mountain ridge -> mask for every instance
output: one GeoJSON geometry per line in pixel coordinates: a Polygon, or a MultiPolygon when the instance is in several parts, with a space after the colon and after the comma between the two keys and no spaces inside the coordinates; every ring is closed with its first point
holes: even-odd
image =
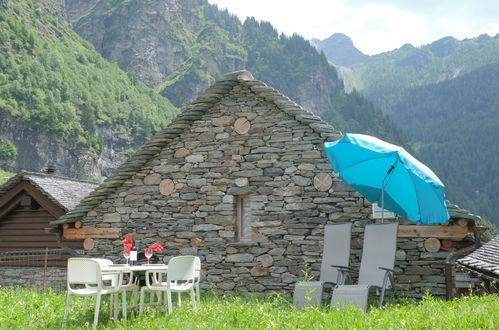
{"type": "Polygon", "coordinates": [[[335,33],[327,38],[322,40],[316,39],[312,39],[310,42],[318,51],[322,51],[330,62],[338,66],[350,66],[356,64],[365,62],[369,60],[370,56],[363,53],[357,48],[355,47],[351,38],[342,33],[335,33]]]}
{"type": "Polygon", "coordinates": [[[351,73],[343,76],[346,84],[351,88],[359,90],[365,96],[386,112],[390,113],[392,105],[396,103],[402,92],[406,88],[426,85],[452,79],[486,65],[499,62],[497,54],[499,50],[499,34],[493,37],[483,34],[474,38],[459,40],[452,37],[444,37],[429,44],[418,47],[407,44],[394,50],[371,56],[368,61],[350,66],[351,73]]]}
{"type": "Polygon", "coordinates": [[[499,35],[492,37],[485,33],[476,37],[461,40],[448,36],[417,48],[408,43],[395,50],[371,56],[367,61],[340,68],[347,88],[355,90],[382,109],[403,129],[418,157],[435,171],[448,186],[448,196],[454,202],[490,219],[499,226],[499,220],[494,213],[498,202],[499,189],[495,187],[493,178],[498,177],[494,166],[495,156],[499,151],[494,149],[494,145],[499,145],[499,135],[494,128],[499,126],[499,119],[496,114],[498,100],[495,92],[499,87],[499,35]]]}

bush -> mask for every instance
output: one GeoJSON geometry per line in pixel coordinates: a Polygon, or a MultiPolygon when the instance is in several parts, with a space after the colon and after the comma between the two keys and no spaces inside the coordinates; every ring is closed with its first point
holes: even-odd
{"type": "Polygon", "coordinates": [[[17,149],[15,145],[9,140],[5,140],[4,142],[0,143],[0,160],[7,160],[15,158],[17,155],[17,149]]]}

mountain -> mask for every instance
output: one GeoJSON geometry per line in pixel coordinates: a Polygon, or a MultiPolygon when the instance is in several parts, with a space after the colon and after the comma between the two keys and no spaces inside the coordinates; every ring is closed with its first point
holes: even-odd
{"type": "Polygon", "coordinates": [[[94,0],[66,0],[66,8],[70,15],[74,30],[81,36],[91,42],[106,59],[117,64],[126,72],[135,72],[140,80],[170,100],[176,106],[180,107],[188,104],[208,86],[227,72],[242,69],[250,70],[254,76],[277,89],[307,109],[322,117],[338,118],[338,123],[331,122],[335,126],[349,131],[349,123],[355,123],[352,127],[358,132],[381,132],[379,136],[400,144],[403,139],[402,135],[389,119],[359,95],[352,96],[346,93],[335,69],[328,63],[327,59],[299,35],[280,35],[270,23],[256,21],[253,17],[241,22],[237,17],[210,4],[205,0],[152,0],[148,1],[94,0]],[[352,106],[359,101],[365,108],[363,124],[354,118],[357,114],[352,106]],[[366,125],[367,121],[378,126],[366,125]]]}
{"type": "Polygon", "coordinates": [[[447,194],[450,199],[489,219],[499,225],[499,219],[496,212],[499,202],[499,188],[495,179],[499,177],[499,169],[496,165],[499,160],[499,93],[499,63],[485,66],[455,78],[440,83],[417,87],[404,91],[400,101],[392,108],[393,119],[402,126],[420,155],[422,161],[431,166],[438,174],[447,187],[447,194]]]}
{"type": "Polygon", "coordinates": [[[117,66],[106,61],[91,44],[81,38],[71,29],[65,9],[59,0],[31,1],[0,0],[0,167],[12,171],[26,170],[38,171],[50,164],[57,166],[59,174],[74,177],[99,179],[122,161],[127,154],[142,143],[154,132],[168,123],[178,110],[168,101],[143,84],[132,74],[128,75],[117,66]]]}
{"type": "Polygon", "coordinates": [[[202,0],[105,0],[62,0],[26,1],[0,0],[0,168],[14,172],[22,170],[38,171],[50,164],[58,166],[58,173],[71,177],[99,179],[106,175],[157,130],[166,125],[178,112],[178,107],[186,105],[217,78],[230,71],[244,68],[317,114],[330,119],[333,125],[345,131],[374,134],[398,144],[405,140],[396,125],[359,94],[346,93],[334,67],[301,36],[279,35],[270,23],[248,19],[243,23],[236,17],[202,0]],[[72,28],[92,42],[84,41],[72,28]]]}
{"type": "Polygon", "coordinates": [[[322,51],[330,62],[338,66],[351,66],[355,64],[366,62],[369,58],[369,55],[364,54],[354,46],[353,41],[346,35],[342,33],[336,33],[323,40],[316,39],[312,39],[311,43],[318,51],[322,51]]]}
{"type": "Polygon", "coordinates": [[[494,37],[482,35],[475,38],[460,40],[450,37],[443,38],[427,45],[417,47],[407,44],[398,49],[369,57],[367,61],[340,68],[347,87],[355,90],[389,115],[408,137],[416,156],[436,172],[447,186],[447,195],[454,202],[499,224],[499,218],[495,213],[499,200],[499,189],[493,183],[498,174],[495,168],[495,158],[498,153],[499,135],[496,131],[499,126],[497,90],[499,86],[499,34],[494,37]]]}
{"type": "Polygon", "coordinates": [[[206,1],[191,0],[143,1],[126,1],[116,0],[94,1],[90,7],[87,0],[66,0],[66,6],[73,22],[73,27],[82,37],[91,42],[100,53],[111,62],[116,63],[126,72],[135,72],[140,80],[169,99],[177,106],[186,105],[214,81],[218,72],[228,72],[241,69],[247,55],[246,50],[241,46],[242,26],[237,18],[228,14],[221,16],[217,9],[206,5],[206,1]],[[218,20],[224,25],[224,29],[220,28],[218,20]]]}
{"type": "Polygon", "coordinates": [[[407,44],[395,50],[371,56],[368,61],[350,66],[350,75],[344,75],[345,84],[362,92],[363,95],[387,112],[391,112],[393,105],[399,102],[404,90],[408,88],[438,83],[455,78],[490,64],[499,63],[499,34],[492,38],[485,34],[472,39],[458,40],[452,37],[446,37],[424,46],[417,47],[407,44]]]}
{"type": "Polygon", "coordinates": [[[279,35],[270,23],[260,23],[252,18],[243,23],[236,17],[211,5],[205,0],[161,0],[143,1],[99,0],[89,9],[86,0],[67,0],[66,5],[70,11],[74,30],[93,44],[106,59],[117,64],[126,72],[136,72],[139,79],[169,99],[178,107],[187,105],[208,86],[227,72],[243,69],[247,69],[260,79],[279,89],[302,105],[318,114],[331,106],[331,97],[343,89],[335,70],[329,67],[326,59],[322,57],[301,37],[279,35]]]}

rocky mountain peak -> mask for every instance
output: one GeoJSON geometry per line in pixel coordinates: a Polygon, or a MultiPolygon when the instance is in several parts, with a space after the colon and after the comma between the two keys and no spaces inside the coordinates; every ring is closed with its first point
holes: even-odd
{"type": "Polygon", "coordinates": [[[369,57],[356,48],[350,37],[342,33],[336,33],[321,41],[317,39],[313,39],[312,43],[319,51],[323,51],[329,61],[336,65],[343,66],[349,66],[366,61],[369,57]]]}

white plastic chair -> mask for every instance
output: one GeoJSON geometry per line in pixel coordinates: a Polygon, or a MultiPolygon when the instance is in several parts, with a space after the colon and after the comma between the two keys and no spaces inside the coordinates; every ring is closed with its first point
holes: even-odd
{"type": "Polygon", "coordinates": [[[85,297],[85,303],[84,312],[86,307],[86,298],[89,296],[96,296],[93,328],[97,327],[100,305],[101,295],[108,294],[113,294],[119,291],[122,280],[122,273],[111,274],[110,272],[107,276],[114,276],[111,280],[111,285],[103,286],[103,277],[101,271],[101,263],[105,263],[104,261],[87,258],[68,258],[67,279],[67,298],[64,316],[64,320],[66,320],[69,312],[70,306],[71,295],[81,296],[85,297]],[[74,287],[77,285],[82,285],[81,288],[74,287]]]}
{"type": "Polygon", "coordinates": [[[140,294],[139,309],[139,313],[142,314],[144,306],[144,299],[146,291],[150,292],[148,306],[152,306],[154,305],[161,306],[162,298],[162,293],[160,288],[162,287],[162,278],[166,276],[167,270],[147,270],[145,273],[146,286],[141,287],[140,294]],[[156,302],[154,301],[156,298],[156,302]]]}
{"type": "MultiPolygon", "coordinates": [[[[101,276],[102,280],[102,287],[105,289],[111,289],[115,287],[117,283],[118,278],[118,274],[107,274],[101,276]]],[[[116,319],[117,317],[117,311],[116,306],[117,293],[111,295],[110,300],[110,305],[109,309],[114,312],[109,318],[116,319]]],[[[105,267],[113,264],[112,260],[101,258],[90,258],[96,261],[101,267],[105,267]]],[[[88,296],[84,296],[84,304],[83,313],[85,313],[87,308],[88,296]]],[[[86,284],[87,287],[91,287],[91,285],[86,284]]]]}
{"type": "Polygon", "coordinates": [[[195,291],[198,304],[200,301],[200,290],[199,286],[201,275],[201,262],[200,258],[196,256],[195,259],[195,268],[194,273],[195,283],[194,288],[195,286],[195,291]]]}
{"type": "MultiPolygon", "coordinates": [[[[114,310],[114,319],[117,319],[120,308],[119,303],[118,295],[120,292],[122,296],[121,309],[123,317],[126,321],[127,317],[127,308],[130,307],[134,308],[136,305],[137,296],[139,289],[138,281],[138,277],[134,276],[130,270],[128,280],[126,284],[123,277],[119,292],[111,296],[110,306],[110,310],[114,310]],[[127,303],[127,293],[131,291],[131,303],[129,306],[127,303]]],[[[111,286],[115,286],[118,279],[116,274],[107,274],[102,276],[103,283],[103,287],[106,288],[107,287],[107,283],[111,283],[111,286]]],[[[91,258],[96,261],[103,267],[108,266],[113,264],[112,260],[100,258],[91,258]]],[[[85,299],[85,308],[86,306],[86,298],[85,299]]]]}
{"type": "Polygon", "coordinates": [[[139,283],[139,278],[131,271],[129,274],[129,278],[127,282],[123,282],[120,289],[120,292],[122,296],[122,304],[123,316],[126,321],[127,318],[126,312],[127,308],[137,308],[137,301],[139,289],[140,288],[139,283]],[[130,292],[131,294],[130,300],[130,304],[127,304],[127,293],[130,292]]]}
{"type": "MultiPolygon", "coordinates": [[[[143,313],[145,291],[162,291],[166,293],[168,309],[168,313],[172,313],[172,308],[171,293],[174,292],[180,293],[182,292],[190,292],[191,298],[191,302],[195,311],[197,310],[194,288],[195,288],[195,280],[196,258],[195,256],[180,256],[171,258],[168,264],[168,270],[164,271],[152,270],[146,271],[146,286],[141,288],[140,303],[140,314],[143,313]],[[166,281],[162,281],[162,277],[166,272],[166,281]]],[[[179,293],[178,298],[179,308],[181,305],[181,298],[179,293]]]]}

